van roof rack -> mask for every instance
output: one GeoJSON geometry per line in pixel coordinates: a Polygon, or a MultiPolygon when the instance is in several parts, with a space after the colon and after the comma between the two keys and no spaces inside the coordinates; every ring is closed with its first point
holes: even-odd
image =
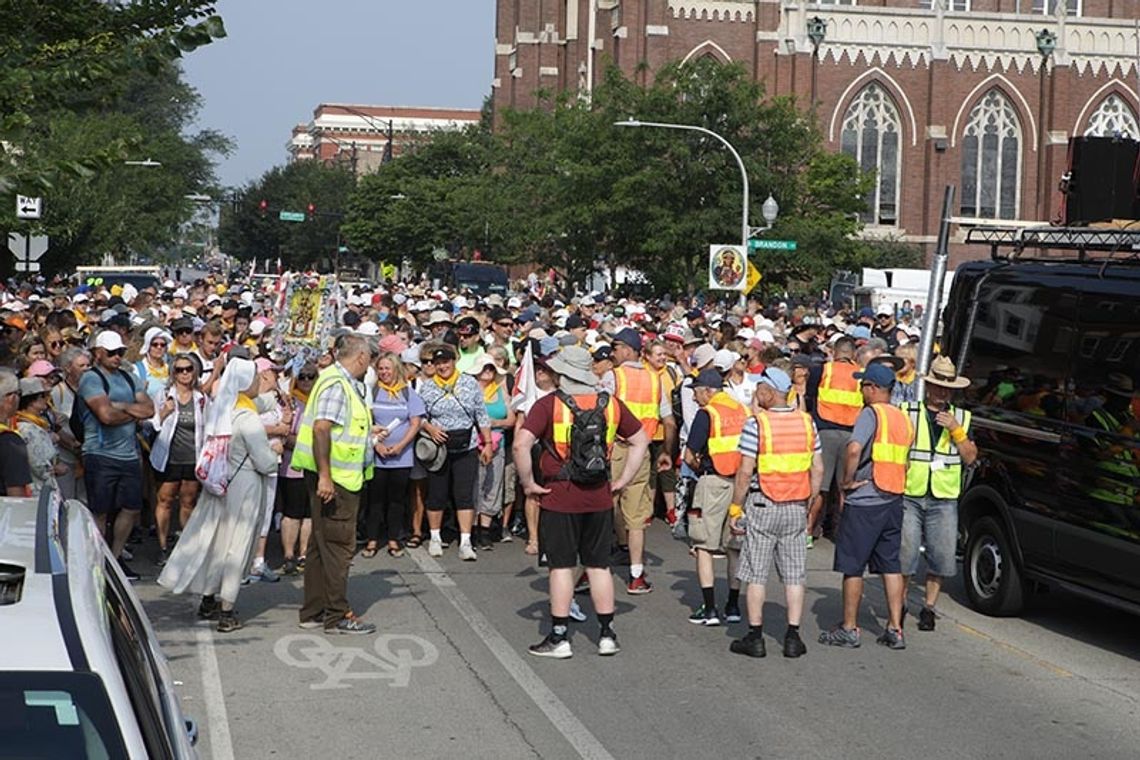
{"type": "Polygon", "coordinates": [[[1140,220],[1127,227],[1119,228],[1093,227],[1060,227],[1048,226],[1026,227],[1002,227],[980,226],[968,229],[965,242],[969,244],[989,245],[993,260],[1018,261],[1055,262],[1059,261],[1140,263],[1140,220]]]}

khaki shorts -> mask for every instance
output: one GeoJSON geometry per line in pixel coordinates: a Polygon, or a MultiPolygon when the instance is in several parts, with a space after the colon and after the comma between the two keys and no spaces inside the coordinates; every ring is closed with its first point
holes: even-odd
{"type": "Polygon", "coordinates": [[[715,475],[705,475],[698,479],[694,489],[691,510],[701,510],[699,518],[690,512],[688,532],[692,547],[709,551],[720,551],[726,549],[740,549],[740,538],[731,534],[728,523],[728,511],[731,504],[734,488],[734,479],[715,475]]]}
{"type": "MultiPolygon", "coordinates": [[[[651,457],[647,454],[634,478],[618,496],[615,502],[615,519],[620,518],[626,530],[644,530],[646,521],[652,517],[653,503],[649,483],[651,457]]],[[[631,447],[619,443],[614,446],[611,462],[611,476],[614,481],[621,477],[631,447]]]]}

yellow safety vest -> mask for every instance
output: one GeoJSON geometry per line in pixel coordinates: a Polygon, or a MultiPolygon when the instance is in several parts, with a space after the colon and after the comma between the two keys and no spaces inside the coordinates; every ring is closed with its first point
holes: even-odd
{"type": "Polygon", "coordinates": [[[340,368],[335,363],[321,372],[311,392],[298,430],[291,463],[292,469],[318,472],[312,446],[313,440],[313,424],[320,394],[331,386],[338,384],[342,386],[348,403],[348,425],[333,425],[331,432],[330,463],[330,475],[334,483],[350,491],[361,491],[365,480],[372,477],[372,464],[368,452],[370,444],[372,417],[371,409],[364,403],[340,368]]]}
{"type": "MultiPolygon", "coordinates": [[[[905,496],[923,497],[929,494],[940,499],[956,499],[960,496],[962,479],[962,459],[956,447],[952,444],[949,430],[944,428],[936,445],[932,446],[927,411],[924,403],[913,402],[903,405],[915,430],[915,439],[908,456],[905,496]]],[[[973,415],[966,410],[951,406],[948,409],[967,432],[973,415]]]]}

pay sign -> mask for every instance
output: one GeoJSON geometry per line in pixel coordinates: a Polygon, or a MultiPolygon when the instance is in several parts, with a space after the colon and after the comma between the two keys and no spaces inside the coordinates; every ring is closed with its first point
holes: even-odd
{"type": "Polygon", "coordinates": [[[26,220],[39,220],[42,216],[43,199],[40,197],[32,197],[16,195],[16,213],[17,219],[26,220]]]}

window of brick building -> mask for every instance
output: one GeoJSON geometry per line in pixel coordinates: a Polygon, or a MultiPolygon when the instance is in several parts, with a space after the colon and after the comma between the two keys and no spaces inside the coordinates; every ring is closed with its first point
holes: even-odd
{"type": "Polygon", "coordinates": [[[1036,14],[1051,15],[1055,15],[1059,6],[1065,4],[1066,15],[1071,16],[1080,16],[1081,4],[1081,0],[1032,0],[1032,13],[1036,14]]]}
{"type": "Polygon", "coordinates": [[[1133,111],[1118,94],[1112,94],[1103,100],[1089,119],[1088,126],[1085,132],[1085,136],[1140,138],[1140,129],[1133,111]]]}
{"type": "MultiPolygon", "coordinates": [[[[968,12],[970,9],[970,0],[945,0],[944,4],[947,11],[954,12],[968,12]]],[[[923,9],[930,10],[933,8],[934,0],[919,0],[919,7],[923,9]]]]}
{"type": "Polygon", "coordinates": [[[1014,219],[1017,215],[1020,174],[1021,142],[1021,125],[1012,104],[999,90],[991,88],[972,110],[962,137],[961,214],[968,217],[1014,219]]]}
{"type": "Polygon", "coordinates": [[[877,83],[871,83],[857,94],[845,114],[840,140],[841,150],[854,158],[863,170],[876,173],[876,181],[867,198],[867,210],[862,215],[863,221],[868,224],[897,225],[900,160],[900,121],[898,111],[888,94],[877,83]]]}

